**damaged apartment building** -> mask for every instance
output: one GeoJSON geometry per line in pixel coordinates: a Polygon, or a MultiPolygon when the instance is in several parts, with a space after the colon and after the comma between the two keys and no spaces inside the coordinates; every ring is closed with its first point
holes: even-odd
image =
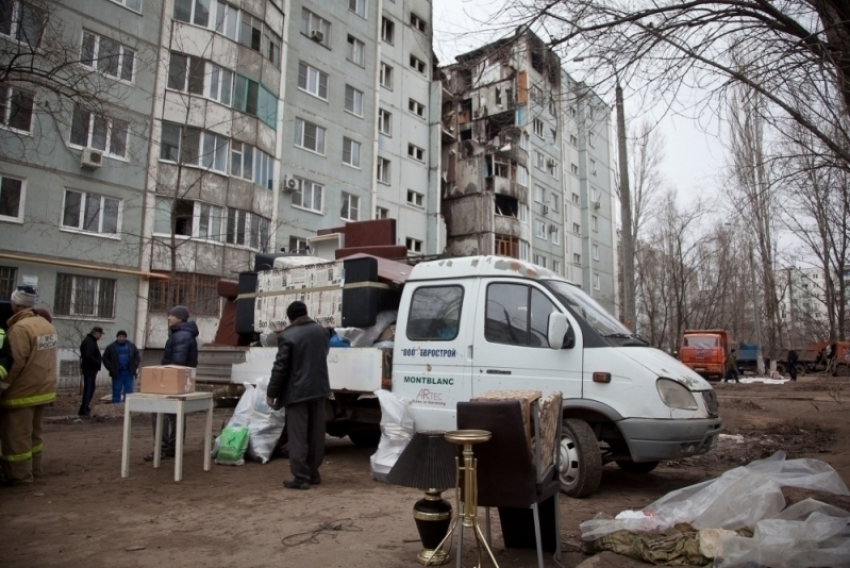
{"type": "Polygon", "coordinates": [[[493,254],[527,260],[567,277],[600,301],[611,313],[615,313],[615,259],[613,209],[609,143],[609,109],[584,84],[573,81],[561,67],[561,59],[535,35],[521,28],[514,37],[503,39],[457,57],[456,63],[442,68],[442,211],[446,224],[446,254],[455,256],[493,254]]]}

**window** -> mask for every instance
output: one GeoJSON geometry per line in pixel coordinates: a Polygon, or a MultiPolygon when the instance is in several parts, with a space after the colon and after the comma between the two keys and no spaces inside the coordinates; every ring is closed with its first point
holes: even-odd
{"type": "Polygon", "coordinates": [[[516,180],[518,184],[527,187],[529,182],[529,177],[528,170],[523,166],[517,164],[517,180],[516,180]]]}
{"type": "Polygon", "coordinates": [[[577,138],[574,134],[570,134],[569,137],[569,141],[570,145],[575,146],[579,145],[578,144],[578,142],[577,138]]]}
{"type": "Polygon", "coordinates": [[[378,124],[379,132],[384,135],[391,136],[392,126],[392,114],[384,109],[379,109],[378,118],[378,124]]]}
{"type": "Polygon", "coordinates": [[[228,208],[227,213],[225,241],[229,244],[247,247],[256,250],[266,250],[269,240],[269,220],[253,213],[236,209],[228,208]]]}
{"type": "Polygon", "coordinates": [[[549,228],[550,232],[550,239],[553,244],[560,244],[560,231],[558,227],[554,224],[550,224],[549,228]]]}
{"type": "Polygon", "coordinates": [[[546,225],[544,221],[535,218],[534,223],[534,230],[535,236],[539,238],[546,239],[546,225]]]}
{"type": "Polygon", "coordinates": [[[381,36],[382,40],[390,44],[394,44],[394,22],[386,17],[382,17],[381,36]]]}
{"type": "MultiPolygon", "coordinates": [[[[484,331],[486,341],[493,343],[533,347],[548,347],[548,322],[550,314],[558,311],[554,304],[539,290],[525,285],[501,284],[490,284],[487,288],[484,331]]],[[[545,257],[535,256],[535,262],[542,259],[545,267],[545,257]]]]}
{"type": "Polygon", "coordinates": [[[575,193],[572,193],[571,196],[572,202],[576,204],[580,204],[580,198],[579,194],[575,193]]]}
{"type": "Polygon", "coordinates": [[[224,35],[232,40],[236,41],[238,37],[239,10],[219,0],[215,4],[215,31],[224,35]]]}
{"type": "Polygon", "coordinates": [[[377,181],[386,184],[390,183],[390,173],[391,163],[389,159],[383,158],[378,158],[377,165],[377,181]]]}
{"type": "MultiPolygon", "coordinates": [[[[179,163],[207,168],[220,173],[227,173],[227,169],[229,153],[229,139],[221,135],[191,127],[182,127],[178,125],[164,122],[162,128],[162,135],[160,153],[160,159],[179,163]]],[[[243,174],[239,177],[247,177],[243,174]]]]}
{"type": "Polygon", "coordinates": [[[594,290],[600,290],[600,278],[599,274],[595,273],[592,276],[592,285],[594,290]]]}
{"type": "Polygon", "coordinates": [[[590,147],[595,147],[595,134],[592,132],[588,132],[588,143],[590,147]]]}
{"type": "Polygon", "coordinates": [[[533,130],[535,134],[541,137],[543,136],[544,128],[544,124],[542,120],[535,118],[533,121],[533,130]]]}
{"type": "Polygon", "coordinates": [[[135,58],[135,51],[109,38],[92,33],[84,30],[80,56],[80,63],[108,76],[132,82],[135,58]]]}
{"type": "Polygon", "coordinates": [[[418,147],[412,144],[408,144],[408,156],[418,161],[424,161],[424,149],[418,147]]]}
{"type": "Polygon", "coordinates": [[[182,200],[175,200],[157,196],[155,205],[154,234],[171,235],[173,231],[176,235],[218,242],[222,241],[222,221],[225,217],[223,208],[200,201],[182,200]]]}
{"type": "Polygon", "coordinates": [[[530,253],[531,247],[529,243],[521,240],[520,243],[520,257],[519,255],[520,260],[528,260],[530,257],[530,253]]]}
{"type": "Polygon", "coordinates": [[[86,316],[98,318],[111,319],[115,317],[115,296],[116,280],[112,279],[87,277],[69,274],[57,273],[56,286],[53,310],[55,316],[86,316]]]}
{"type": "Polygon", "coordinates": [[[557,130],[555,129],[550,129],[550,140],[552,144],[557,144],[557,130]]]}
{"type": "Polygon", "coordinates": [[[14,0],[1,0],[0,5],[0,34],[9,36],[35,50],[39,44],[44,30],[46,17],[44,11],[34,7],[27,3],[14,0]]]}
{"type": "Polygon", "coordinates": [[[295,142],[296,146],[324,155],[325,147],[325,136],[326,130],[319,126],[296,117],[296,129],[295,142]]]}
{"type": "Polygon", "coordinates": [[[10,267],[0,266],[0,297],[9,298],[16,288],[17,284],[17,269],[14,267],[10,267]]]}
{"type": "Polygon", "coordinates": [[[298,87],[312,95],[324,100],[328,100],[328,75],[305,63],[299,61],[299,68],[298,87]]]}
{"type": "Polygon", "coordinates": [[[529,137],[527,133],[523,131],[520,135],[518,141],[519,147],[527,151],[528,151],[529,147],[529,137]]]}
{"type": "Polygon", "coordinates": [[[363,115],[363,92],[349,85],[346,85],[345,92],[345,110],[357,116],[362,117],[363,115]]]}
{"type": "Polygon", "coordinates": [[[581,255],[577,253],[573,253],[573,263],[577,266],[581,266],[581,255]]]}
{"type": "Polygon", "coordinates": [[[120,5],[122,5],[136,12],[141,12],[142,8],[142,0],[111,0],[120,5]]]}
{"type": "Polygon", "coordinates": [[[410,112],[415,114],[420,117],[425,118],[425,105],[416,101],[413,99],[409,99],[408,107],[410,112]]]}
{"type": "Polygon", "coordinates": [[[170,57],[167,84],[168,88],[205,96],[211,99],[226,105],[230,106],[233,81],[233,72],[198,58],[187,56],[177,52],[171,52],[170,57]]]}
{"type": "Polygon", "coordinates": [[[343,137],[343,162],[344,164],[359,168],[361,164],[361,144],[346,137],[343,137]]]}
{"type": "MultiPolygon", "coordinates": [[[[9,177],[4,175],[0,175],[0,220],[11,221],[23,221],[23,206],[25,195],[25,188],[26,184],[25,180],[9,177]]],[[[8,298],[8,295],[4,295],[3,298],[8,298]]]]}
{"type": "Polygon", "coordinates": [[[407,190],[407,202],[414,205],[418,207],[423,207],[424,203],[424,195],[418,192],[411,190],[407,190]]]}
{"type": "Polygon", "coordinates": [[[508,178],[510,170],[507,163],[495,161],[493,165],[494,171],[494,175],[497,177],[508,178]]]}
{"type": "Polygon", "coordinates": [[[594,232],[598,231],[598,220],[596,216],[591,216],[591,227],[594,232]]]}
{"type": "Polygon", "coordinates": [[[438,341],[446,341],[455,339],[458,334],[462,311],[463,299],[463,287],[455,285],[450,286],[423,286],[416,289],[412,295],[406,332],[407,338],[411,340],[438,341]]]}
{"type": "Polygon", "coordinates": [[[268,26],[264,26],[261,47],[261,52],[263,56],[273,64],[276,68],[280,68],[281,60],[281,37],[277,34],[271,31],[268,26]]]}
{"type": "Polygon", "coordinates": [[[154,312],[161,312],[166,311],[176,304],[187,306],[193,316],[209,316],[218,317],[220,313],[220,298],[217,291],[219,276],[206,275],[194,273],[178,273],[170,280],[163,280],[151,281],[149,292],[149,311],[154,312]],[[168,294],[170,287],[172,295],[168,294]]]}
{"type": "Polygon", "coordinates": [[[406,247],[409,253],[421,254],[422,250],[422,241],[420,240],[408,237],[405,242],[406,243],[406,247]]]}
{"type": "Polygon", "coordinates": [[[547,264],[547,259],[545,256],[541,255],[534,255],[534,264],[535,264],[544,268],[546,268],[547,264]]]}
{"type": "Polygon", "coordinates": [[[260,38],[258,35],[256,46],[252,43],[253,37],[252,29],[256,23],[262,28],[262,22],[243,12],[242,16],[243,26],[247,21],[248,29],[240,32],[239,25],[240,11],[221,0],[175,0],[174,4],[173,19],[186,22],[206,28],[212,29],[234,41],[244,42],[247,46],[259,51],[260,38]]]}
{"type": "Polygon", "coordinates": [[[350,35],[349,34],[347,41],[347,47],[346,58],[350,61],[360,66],[364,66],[364,56],[365,44],[361,41],[350,35]]]}
{"type": "Polygon", "coordinates": [[[234,83],[233,107],[245,113],[256,117],[273,129],[278,128],[276,123],[278,98],[261,84],[240,75],[236,75],[234,83]]]}
{"type": "Polygon", "coordinates": [[[525,204],[521,204],[519,208],[518,218],[521,223],[527,224],[529,216],[529,207],[525,204]]]}
{"type": "Polygon", "coordinates": [[[588,105],[588,116],[591,120],[595,118],[595,107],[591,105],[588,105]]]}
{"type": "Polygon", "coordinates": [[[590,168],[591,174],[595,176],[597,173],[597,165],[595,160],[591,159],[589,162],[590,164],[590,168]]]}
{"type": "Polygon", "coordinates": [[[599,260],[599,249],[598,245],[594,244],[593,246],[592,244],[592,256],[593,260],[599,260]]]}
{"type": "Polygon", "coordinates": [[[299,253],[308,252],[310,249],[307,239],[295,236],[291,236],[289,240],[289,247],[288,252],[293,253],[299,253]]]}
{"type": "Polygon", "coordinates": [[[231,140],[231,176],[247,179],[270,190],[273,188],[273,161],[270,155],[260,150],[242,142],[231,140]]]}
{"type": "Polygon", "coordinates": [[[580,234],[580,224],[576,223],[573,223],[572,226],[573,233],[580,234]]]}
{"type": "Polygon", "coordinates": [[[410,18],[410,22],[412,27],[413,27],[419,31],[425,33],[426,31],[426,25],[424,20],[415,14],[411,13],[410,18]]]}
{"type": "Polygon", "coordinates": [[[571,173],[574,175],[578,176],[579,174],[579,169],[577,165],[573,163],[571,163],[570,168],[571,173]]]}
{"type": "Polygon", "coordinates": [[[547,159],[547,170],[550,176],[558,180],[557,169],[557,162],[553,159],[547,159]]]}
{"type": "Polygon", "coordinates": [[[409,64],[410,67],[422,74],[426,74],[426,66],[425,62],[419,59],[415,55],[410,55],[409,64]]]}
{"type": "Polygon", "coordinates": [[[30,93],[8,85],[0,85],[0,123],[6,127],[20,131],[30,132],[33,112],[34,96],[30,93]]]}
{"type": "Polygon", "coordinates": [[[72,121],[70,143],[77,146],[91,148],[103,151],[107,154],[119,157],[125,157],[129,123],[125,121],[98,116],[75,106],[72,121]]]}
{"type": "Polygon", "coordinates": [[[380,85],[391,90],[393,89],[393,67],[386,64],[382,62],[380,66],[380,85]]]}
{"type": "Polygon", "coordinates": [[[62,227],[93,233],[115,235],[119,231],[120,201],[95,194],[76,191],[66,190],[64,199],[62,227]]]}
{"type": "Polygon", "coordinates": [[[349,221],[355,221],[359,220],[360,198],[346,192],[342,192],[342,202],[340,214],[341,219],[349,221]]]}
{"type": "Polygon", "coordinates": [[[554,192],[550,194],[550,204],[551,208],[556,212],[559,212],[559,202],[560,202],[558,194],[554,192]]]}
{"type": "Polygon", "coordinates": [[[304,179],[300,179],[296,178],[299,183],[299,187],[297,191],[293,193],[292,200],[292,205],[301,208],[317,212],[322,212],[323,204],[323,186],[317,183],[304,179]]]}
{"type": "Polygon", "coordinates": [[[534,154],[535,158],[535,165],[538,169],[543,170],[545,166],[545,159],[543,154],[537,151],[536,150],[534,154]]]}
{"type": "Polygon", "coordinates": [[[573,105],[571,105],[568,110],[568,112],[569,116],[575,118],[577,115],[577,110],[575,106],[573,105]]]}
{"type": "Polygon", "coordinates": [[[307,9],[302,7],[302,13],[300,29],[301,33],[309,37],[324,46],[328,48],[330,40],[330,23],[307,9]]]}
{"type": "Polygon", "coordinates": [[[534,191],[534,201],[540,203],[544,203],[544,187],[535,184],[534,191]]]}
{"type": "Polygon", "coordinates": [[[366,17],[366,0],[349,0],[349,10],[364,18],[366,17]]]}
{"type": "Polygon", "coordinates": [[[561,262],[557,260],[553,260],[552,265],[552,271],[558,274],[561,274],[561,262]]]}
{"type": "MultiPolygon", "coordinates": [[[[241,18],[241,27],[239,37],[239,43],[255,51],[261,51],[262,34],[263,30],[263,24],[262,20],[243,11],[241,18]]],[[[205,1],[203,0],[195,0],[198,1],[205,1]]]]}
{"type": "Polygon", "coordinates": [[[389,218],[389,209],[381,207],[376,207],[376,214],[375,218],[378,219],[384,219],[389,218]]]}
{"type": "Polygon", "coordinates": [[[530,93],[532,101],[533,101],[539,104],[543,104],[544,100],[543,92],[538,86],[534,85],[531,88],[531,93],[530,93]]]}

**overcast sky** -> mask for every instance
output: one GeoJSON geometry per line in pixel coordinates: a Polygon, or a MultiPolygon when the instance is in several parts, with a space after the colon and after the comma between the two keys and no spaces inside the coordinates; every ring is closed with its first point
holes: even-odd
{"type": "MultiPolygon", "coordinates": [[[[628,85],[624,85],[626,119],[633,124],[645,117],[657,122],[665,138],[665,160],[663,166],[663,176],[679,190],[680,202],[688,202],[692,196],[718,194],[721,183],[719,174],[724,162],[724,149],[716,136],[717,122],[707,117],[698,122],[692,118],[669,115],[659,119],[663,112],[660,108],[642,108],[638,97],[630,96],[628,85]]],[[[481,46],[510,32],[510,28],[489,23],[495,11],[504,4],[504,0],[432,0],[434,19],[434,49],[441,65],[452,63],[457,55],[481,46]]],[[[585,79],[578,63],[567,62],[563,63],[565,69],[578,80],[585,79]]],[[[613,109],[614,104],[613,85],[608,85],[600,94],[613,109]]],[[[612,125],[616,124],[612,113],[612,125]]]]}

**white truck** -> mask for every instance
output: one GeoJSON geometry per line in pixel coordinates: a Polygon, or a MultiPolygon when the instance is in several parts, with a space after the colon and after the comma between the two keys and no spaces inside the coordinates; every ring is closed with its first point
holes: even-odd
{"type": "MultiPolygon", "coordinates": [[[[329,364],[333,394],[328,415],[328,434],[349,435],[355,444],[376,444],[379,436],[380,408],[373,392],[382,388],[410,401],[416,429],[456,430],[456,403],[494,389],[535,389],[547,394],[556,390],[563,392],[563,430],[560,471],[563,492],[573,497],[591,496],[600,483],[603,464],[614,461],[625,471],[647,473],[661,461],[704,453],[712,447],[723,427],[713,386],[677,360],[637,338],[580,289],[553,272],[519,260],[493,256],[476,256],[425,262],[414,266],[402,290],[392,351],[369,347],[331,349],[329,364]]],[[[249,348],[244,364],[233,366],[232,381],[239,383],[270,373],[275,348],[249,348]]]]}

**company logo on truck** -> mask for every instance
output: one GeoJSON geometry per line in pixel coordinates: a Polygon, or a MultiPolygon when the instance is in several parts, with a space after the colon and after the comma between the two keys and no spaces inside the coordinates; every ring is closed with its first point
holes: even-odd
{"type": "Polygon", "coordinates": [[[453,378],[416,377],[414,376],[406,376],[402,379],[404,383],[416,384],[439,385],[447,385],[451,386],[455,383],[453,378]]]}
{"type": "Polygon", "coordinates": [[[453,358],[457,356],[456,349],[430,349],[410,348],[400,349],[403,357],[414,357],[418,356],[423,357],[434,357],[453,358]]]}
{"type": "Polygon", "coordinates": [[[446,404],[442,399],[442,393],[433,391],[429,389],[421,389],[418,393],[416,397],[412,402],[414,404],[420,404],[441,406],[445,406],[446,404]]]}

